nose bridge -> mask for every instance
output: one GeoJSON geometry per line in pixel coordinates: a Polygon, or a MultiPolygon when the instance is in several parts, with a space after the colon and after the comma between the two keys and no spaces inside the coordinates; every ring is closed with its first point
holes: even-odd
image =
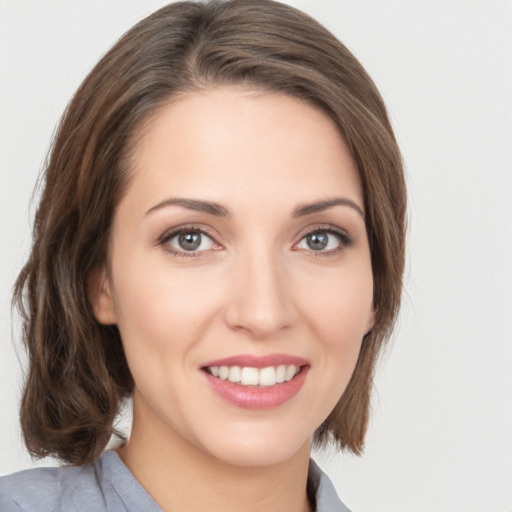
{"type": "Polygon", "coordinates": [[[254,337],[259,338],[269,335],[293,324],[296,317],[290,288],[291,284],[285,263],[270,243],[265,245],[256,243],[238,253],[233,264],[235,268],[232,275],[232,295],[228,306],[227,317],[228,322],[232,328],[244,329],[251,332],[254,337]]]}

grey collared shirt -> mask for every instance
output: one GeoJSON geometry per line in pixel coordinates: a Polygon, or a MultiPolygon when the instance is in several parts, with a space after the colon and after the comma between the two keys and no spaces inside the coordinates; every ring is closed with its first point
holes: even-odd
{"type": "MultiPolygon", "coordinates": [[[[161,512],[163,511],[135,478],[119,457],[115,451],[107,450],[92,464],[55,468],[40,468],[27,470],[0,478],[0,512],[161,512]]],[[[308,492],[316,499],[316,512],[351,512],[340,500],[330,480],[319,468],[314,461],[310,461],[308,480],[308,492]]]]}

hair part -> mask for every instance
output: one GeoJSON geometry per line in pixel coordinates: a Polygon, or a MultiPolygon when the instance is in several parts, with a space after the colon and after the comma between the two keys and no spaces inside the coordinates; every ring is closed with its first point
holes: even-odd
{"type": "Polygon", "coordinates": [[[44,173],[44,187],[34,223],[32,251],[16,282],[13,303],[19,307],[23,322],[23,336],[30,362],[21,408],[21,421],[25,443],[35,457],[53,456],[73,465],[94,461],[109,441],[121,401],[131,395],[134,386],[117,327],[97,323],[88,298],[88,277],[94,270],[106,265],[112,218],[130,178],[130,159],[142,127],[160,108],[181,95],[214,87],[237,85],[290,95],[320,108],[333,119],[344,138],[357,165],[363,190],[374,283],[375,326],[364,338],[356,368],[346,390],[334,410],[316,432],[315,441],[319,446],[330,442],[359,454],[364,444],[375,363],[384,341],[389,337],[399,308],[404,264],[405,222],[405,189],[402,162],[383,101],[369,76],[351,53],[335,37],[313,19],[298,10],[270,0],[234,0],[201,3],[187,2],[171,3],[137,24],[100,60],[78,89],[61,120],[44,173]]]}

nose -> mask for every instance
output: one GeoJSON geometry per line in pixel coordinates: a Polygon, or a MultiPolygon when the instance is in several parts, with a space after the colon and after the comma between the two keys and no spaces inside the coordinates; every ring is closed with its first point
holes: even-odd
{"type": "Polygon", "coordinates": [[[230,277],[230,295],[225,313],[226,322],[231,329],[245,331],[255,339],[265,339],[282,330],[294,326],[298,317],[293,298],[293,284],[287,271],[285,263],[270,250],[244,255],[241,255],[233,265],[230,277]]]}

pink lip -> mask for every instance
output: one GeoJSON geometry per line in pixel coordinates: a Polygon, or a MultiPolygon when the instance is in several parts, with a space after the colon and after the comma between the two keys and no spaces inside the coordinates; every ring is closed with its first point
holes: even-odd
{"type": "Polygon", "coordinates": [[[229,403],[237,407],[248,409],[270,409],[280,406],[292,399],[301,389],[307,376],[310,366],[308,361],[298,357],[281,354],[274,354],[265,356],[241,355],[212,361],[203,366],[203,374],[212,390],[229,403]],[[234,366],[260,368],[281,365],[293,365],[300,366],[301,370],[292,380],[268,387],[244,386],[214,377],[204,370],[205,367],[218,366],[234,366]]]}
{"type": "Polygon", "coordinates": [[[222,366],[237,366],[244,367],[263,368],[271,366],[288,365],[304,366],[309,365],[308,361],[302,358],[285,354],[271,354],[263,356],[259,356],[248,354],[244,354],[207,362],[203,367],[222,366]]]}

